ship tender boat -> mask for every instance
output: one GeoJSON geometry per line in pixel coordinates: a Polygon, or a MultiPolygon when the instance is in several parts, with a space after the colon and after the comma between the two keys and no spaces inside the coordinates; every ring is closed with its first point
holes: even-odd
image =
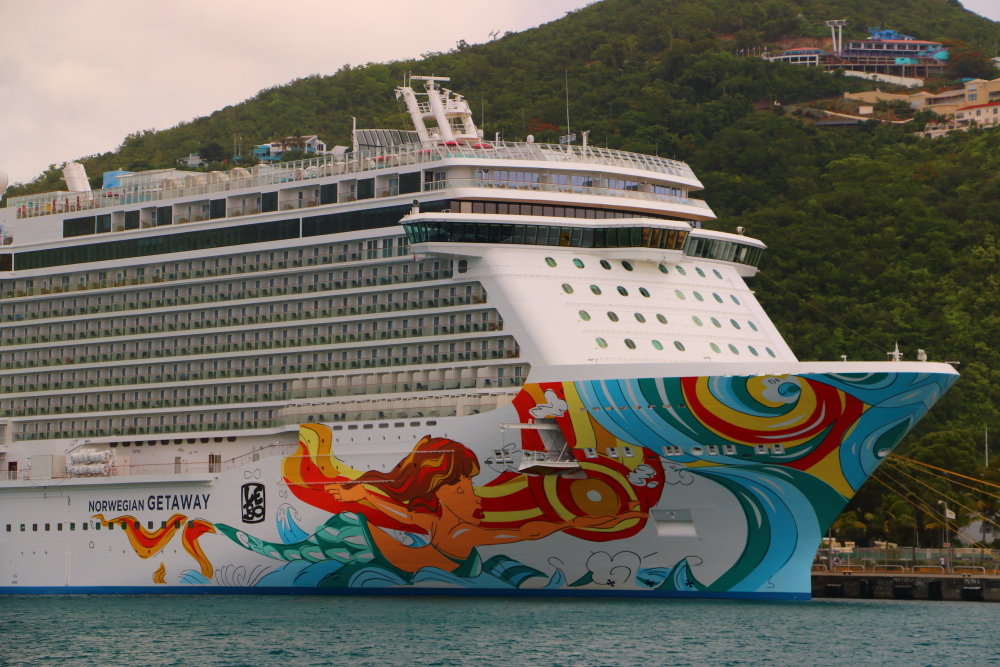
{"type": "Polygon", "coordinates": [[[714,214],[694,193],[703,187],[687,165],[677,161],[590,146],[486,141],[463,98],[442,87],[442,77],[414,77],[396,91],[416,129],[357,131],[355,150],[294,162],[207,173],[166,170],[114,174],[119,182],[93,192],[78,165],[67,169],[68,191],[11,198],[0,214],[5,236],[0,251],[0,583],[4,592],[277,592],[686,596],[809,598],[811,562],[825,530],[880,462],[958,377],[946,363],[798,362],[747,286],[766,246],[758,239],[701,228],[714,214]]]}

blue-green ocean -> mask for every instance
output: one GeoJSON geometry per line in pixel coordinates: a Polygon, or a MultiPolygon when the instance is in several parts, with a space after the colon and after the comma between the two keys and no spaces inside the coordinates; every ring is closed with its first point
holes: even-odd
{"type": "Polygon", "coordinates": [[[406,597],[170,596],[0,596],[0,665],[76,665],[145,667],[151,665],[402,666],[523,665],[527,666],[774,665],[842,665],[919,666],[1000,664],[1000,605],[988,603],[910,602],[835,600],[806,602],[406,597]]]}

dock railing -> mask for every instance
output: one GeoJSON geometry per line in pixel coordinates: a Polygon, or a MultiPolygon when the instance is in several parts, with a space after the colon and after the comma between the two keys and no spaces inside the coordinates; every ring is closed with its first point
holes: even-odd
{"type": "Polygon", "coordinates": [[[950,573],[1000,575],[1000,549],[983,549],[967,547],[941,548],[917,548],[907,547],[871,548],[853,548],[835,547],[829,550],[825,546],[817,551],[813,571],[837,571],[832,565],[836,557],[844,567],[858,565],[864,566],[868,572],[925,573],[950,573]]]}

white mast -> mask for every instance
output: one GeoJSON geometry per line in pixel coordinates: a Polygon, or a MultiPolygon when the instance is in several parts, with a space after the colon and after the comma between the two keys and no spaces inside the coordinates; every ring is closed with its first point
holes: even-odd
{"type": "Polygon", "coordinates": [[[414,124],[415,129],[421,142],[425,142],[429,141],[429,135],[416,98],[416,94],[410,86],[404,86],[396,89],[396,93],[397,99],[401,97],[406,105],[408,111],[414,124]]]}
{"type": "Polygon", "coordinates": [[[429,77],[425,87],[427,94],[429,105],[437,124],[439,137],[445,142],[454,142],[455,138],[452,132],[449,120],[446,114],[445,108],[439,86],[437,86],[435,78],[429,77]]]}
{"type": "Polygon", "coordinates": [[[480,140],[470,107],[464,97],[441,87],[437,83],[450,81],[450,77],[426,76],[411,76],[407,85],[396,88],[396,96],[404,100],[419,138],[423,142],[436,138],[443,142],[476,142],[480,140]],[[412,81],[425,81],[425,93],[417,93],[412,87],[412,81]],[[428,98],[426,103],[419,102],[417,95],[424,95],[428,98]],[[428,128],[427,121],[434,121],[436,127],[428,128]]]}

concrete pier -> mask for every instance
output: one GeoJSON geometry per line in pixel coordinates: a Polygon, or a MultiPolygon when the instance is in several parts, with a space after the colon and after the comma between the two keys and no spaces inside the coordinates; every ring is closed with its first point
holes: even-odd
{"type": "Polygon", "coordinates": [[[864,572],[812,572],[812,597],[817,598],[850,598],[873,599],[975,601],[1000,602],[1000,576],[934,573],[864,572]]]}

